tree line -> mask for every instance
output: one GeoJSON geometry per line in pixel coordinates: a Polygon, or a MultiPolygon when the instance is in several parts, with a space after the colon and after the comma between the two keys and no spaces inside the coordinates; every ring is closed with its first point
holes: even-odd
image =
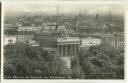
{"type": "Polygon", "coordinates": [[[93,46],[86,50],[80,50],[78,51],[76,56],[71,60],[71,68],[69,69],[67,68],[65,64],[66,64],[64,60],[62,60],[60,55],[55,52],[52,52],[44,50],[43,47],[33,47],[23,43],[18,43],[14,44],[9,44],[4,47],[4,78],[31,78],[35,77],[43,79],[47,78],[49,79],[52,77],[56,77],[62,79],[61,77],[64,77],[64,79],[123,79],[124,77],[124,50],[119,49],[118,51],[117,49],[110,47],[112,46],[105,45],[93,46]]]}

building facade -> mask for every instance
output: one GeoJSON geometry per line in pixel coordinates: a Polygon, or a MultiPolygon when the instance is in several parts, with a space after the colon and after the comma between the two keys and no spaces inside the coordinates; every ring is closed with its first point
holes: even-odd
{"type": "Polygon", "coordinates": [[[124,33],[107,33],[109,34],[102,35],[102,43],[104,43],[116,48],[124,48],[124,42],[125,44],[124,37],[124,33]]]}
{"type": "Polygon", "coordinates": [[[77,54],[78,46],[80,45],[80,41],[78,37],[61,37],[63,38],[58,38],[57,41],[58,49],[58,53],[63,57],[67,56],[70,57],[75,56],[77,54]]]}
{"type": "Polygon", "coordinates": [[[11,44],[17,43],[16,42],[16,36],[5,36],[4,39],[4,45],[11,44]]]}
{"type": "Polygon", "coordinates": [[[124,49],[125,44],[125,40],[124,33],[118,33],[117,36],[117,47],[119,48],[123,48],[124,49]]]}
{"type": "Polygon", "coordinates": [[[16,35],[18,31],[18,25],[14,24],[5,24],[4,27],[4,34],[7,35],[16,35]]]}
{"type": "Polygon", "coordinates": [[[33,40],[35,33],[36,32],[31,31],[33,32],[28,31],[30,32],[26,31],[25,32],[21,31],[23,32],[18,32],[18,34],[16,36],[17,42],[27,43],[25,42],[33,40]]]}
{"type": "Polygon", "coordinates": [[[18,29],[18,33],[16,35],[17,42],[20,42],[25,43],[29,41],[33,40],[35,34],[37,30],[37,28],[35,27],[19,27],[18,29]]]}
{"type": "Polygon", "coordinates": [[[89,38],[81,38],[81,43],[80,47],[81,47],[85,48],[84,47],[86,48],[96,45],[94,46],[99,45],[101,44],[101,39],[97,38],[87,37],[89,38]]]}

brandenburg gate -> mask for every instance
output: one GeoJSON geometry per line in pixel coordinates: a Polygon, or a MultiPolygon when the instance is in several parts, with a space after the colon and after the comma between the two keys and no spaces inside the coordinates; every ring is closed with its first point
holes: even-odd
{"type": "Polygon", "coordinates": [[[58,47],[58,53],[63,57],[68,56],[69,57],[73,57],[76,53],[78,49],[78,45],[80,44],[80,41],[78,37],[62,37],[64,38],[59,38],[57,39],[58,47]]]}

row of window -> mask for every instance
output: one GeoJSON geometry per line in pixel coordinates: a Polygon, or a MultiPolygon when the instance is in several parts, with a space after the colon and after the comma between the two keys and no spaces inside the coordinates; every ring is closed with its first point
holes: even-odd
{"type": "Polygon", "coordinates": [[[84,43],[84,42],[81,44],[92,45],[99,45],[101,43],[99,42],[88,42],[84,43]]]}

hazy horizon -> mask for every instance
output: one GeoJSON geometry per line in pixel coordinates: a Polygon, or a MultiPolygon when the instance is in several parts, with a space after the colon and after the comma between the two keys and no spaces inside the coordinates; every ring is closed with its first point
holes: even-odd
{"type": "Polygon", "coordinates": [[[69,14],[78,15],[79,13],[84,14],[85,14],[85,11],[87,15],[88,14],[93,15],[97,13],[103,14],[107,14],[111,12],[112,14],[116,14],[116,15],[124,13],[124,5],[122,4],[115,4],[101,3],[103,4],[99,3],[86,3],[78,2],[80,3],[72,2],[73,3],[67,2],[51,2],[31,3],[32,2],[28,3],[23,2],[11,3],[13,2],[9,3],[10,2],[6,3],[5,4],[4,8],[5,6],[4,14],[7,15],[21,15],[28,14],[32,15],[32,14],[51,15],[56,15],[58,11],[59,14],[66,14],[64,15],[69,14]]]}

